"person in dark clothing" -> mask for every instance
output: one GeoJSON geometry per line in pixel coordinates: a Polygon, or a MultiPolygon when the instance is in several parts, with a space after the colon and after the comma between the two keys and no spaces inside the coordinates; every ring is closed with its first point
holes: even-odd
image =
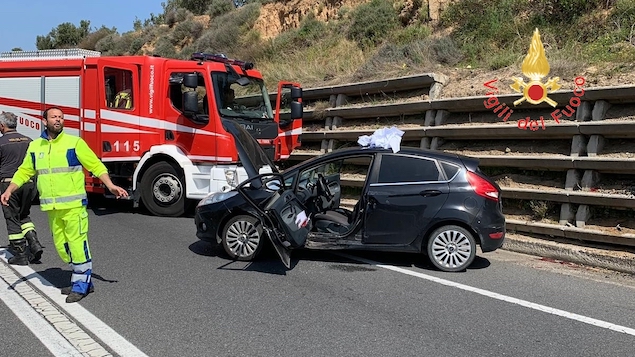
{"type": "MultiPolygon", "coordinates": [[[[40,261],[43,251],[42,246],[38,240],[35,227],[30,217],[31,204],[37,195],[37,191],[34,181],[29,181],[12,195],[7,206],[2,206],[7,228],[10,248],[14,256],[8,260],[9,264],[18,265],[27,265],[31,262],[40,261]]],[[[9,185],[14,174],[23,161],[29,144],[32,140],[28,137],[17,132],[17,116],[9,112],[1,112],[0,117],[0,131],[2,135],[0,139],[0,189],[3,193],[9,185]]]]}

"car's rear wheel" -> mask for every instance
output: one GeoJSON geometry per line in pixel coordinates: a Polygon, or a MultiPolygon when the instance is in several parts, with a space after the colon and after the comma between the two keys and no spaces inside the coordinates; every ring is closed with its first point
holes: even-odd
{"type": "Polygon", "coordinates": [[[233,259],[243,261],[248,261],[253,260],[260,251],[264,245],[262,224],[257,218],[247,215],[241,215],[233,218],[224,226],[222,237],[222,245],[227,254],[233,259]]]}
{"type": "Polygon", "coordinates": [[[462,227],[454,225],[447,225],[437,229],[430,235],[427,245],[427,253],[429,258],[434,266],[442,271],[451,272],[464,271],[473,261],[476,254],[476,243],[474,238],[471,233],[462,227]]]}

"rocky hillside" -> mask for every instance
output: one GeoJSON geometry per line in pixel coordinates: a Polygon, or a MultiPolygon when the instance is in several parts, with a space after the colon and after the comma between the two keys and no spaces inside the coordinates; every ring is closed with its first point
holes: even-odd
{"type": "Polygon", "coordinates": [[[40,49],[77,46],[100,51],[106,55],[151,54],[177,58],[188,58],[192,52],[202,51],[226,54],[231,57],[254,61],[271,84],[283,79],[298,81],[306,87],[312,87],[421,73],[439,73],[449,78],[442,94],[446,97],[482,95],[482,83],[491,79],[518,76],[523,58],[527,53],[534,29],[539,27],[551,69],[551,76],[559,76],[564,84],[571,85],[576,76],[584,75],[590,87],[629,84],[634,82],[632,71],[635,60],[635,0],[389,0],[264,0],[259,2],[220,0],[168,0],[164,3],[164,12],[135,22],[133,31],[122,33],[106,26],[91,29],[88,21],[82,21],[78,27],[69,23],[61,24],[45,36],[38,36],[37,42],[40,49]]]}

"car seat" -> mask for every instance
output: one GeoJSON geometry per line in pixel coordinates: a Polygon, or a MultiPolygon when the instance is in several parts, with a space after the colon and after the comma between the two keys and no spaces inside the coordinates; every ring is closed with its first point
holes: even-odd
{"type": "Polygon", "coordinates": [[[359,216],[363,211],[361,208],[363,204],[361,197],[354,207],[352,212],[339,208],[317,213],[313,215],[314,227],[318,232],[327,232],[339,234],[344,234],[350,231],[354,226],[359,216]]]}

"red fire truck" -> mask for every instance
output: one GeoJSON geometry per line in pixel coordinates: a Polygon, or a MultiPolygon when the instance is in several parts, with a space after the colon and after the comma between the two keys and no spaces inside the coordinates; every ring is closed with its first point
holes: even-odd
{"type": "MultiPolygon", "coordinates": [[[[195,53],[190,61],[148,56],[105,57],[98,52],[79,49],[5,52],[0,55],[0,111],[10,111],[19,116],[18,131],[33,138],[39,137],[43,129],[41,113],[50,106],[60,107],[65,112],[65,131],[83,138],[107,166],[114,182],[128,189],[136,207],[140,200],[151,213],[161,216],[181,216],[190,203],[212,192],[229,190],[247,177],[240,164],[233,137],[224,130],[223,121],[236,121],[255,137],[271,158],[277,161],[286,159],[294,148],[299,147],[302,128],[302,89],[297,83],[281,82],[273,103],[259,71],[255,70],[253,63],[229,59],[222,55],[195,53]]],[[[90,193],[107,193],[99,180],[87,173],[86,189],[90,193]]]]}

